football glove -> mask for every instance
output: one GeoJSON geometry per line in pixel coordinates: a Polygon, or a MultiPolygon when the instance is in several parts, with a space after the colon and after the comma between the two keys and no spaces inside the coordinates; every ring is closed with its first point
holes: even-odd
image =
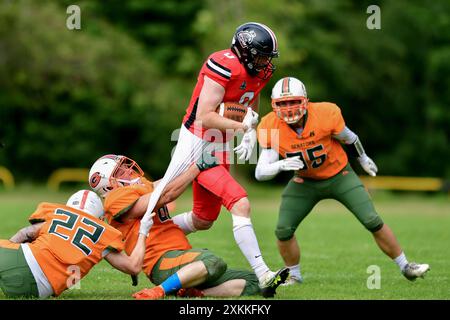
{"type": "Polygon", "coordinates": [[[253,111],[251,107],[248,107],[247,112],[242,122],[244,125],[246,129],[245,132],[249,132],[249,130],[256,128],[256,126],[258,122],[259,114],[254,111],[253,111]]]}
{"type": "Polygon", "coordinates": [[[197,161],[196,164],[199,170],[202,171],[206,170],[207,169],[212,168],[218,165],[218,161],[217,158],[212,155],[210,151],[204,150],[201,156],[197,161]]]}
{"type": "Polygon", "coordinates": [[[373,160],[369,158],[366,154],[363,154],[363,155],[357,158],[362,168],[371,176],[375,177],[378,170],[378,169],[376,165],[373,161],[373,160]]]}
{"type": "Polygon", "coordinates": [[[140,222],[140,226],[139,233],[144,235],[147,237],[153,224],[153,216],[155,216],[155,215],[154,211],[151,215],[144,215],[141,220],[140,222]]]}
{"type": "Polygon", "coordinates": [[[240,160],[244,159],[247,161],[250,159],[252,152],[256,142],[257,138],[256,129],[252,128],[244,134],[241,142],[240,145],[233,149],[237,155],[238,155],[240,160]]]}
{"type": "Polygon", "coordinates": [[[278,161],[279,165],[280,171],[284,171],[299,170],[303,168],[304,166],[304,164],[302,160],[300,160],[300,156],[297,156],[293,157],[289,157],[285,159],[278,161]]]}

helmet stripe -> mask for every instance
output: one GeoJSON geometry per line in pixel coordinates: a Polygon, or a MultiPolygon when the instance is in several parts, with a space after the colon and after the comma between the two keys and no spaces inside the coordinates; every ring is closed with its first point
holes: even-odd
{"type": "Polygon", "coordinates": [[[282,93],[288,93],[289,91],[289,85],[290,79],[291,78],[287,77],[283,79],[282,88],[282,93]]]}
{"type": "Polygon", "coordinates": [[[83,193],[82,199],[80,205],[80,210],[84,210],[84,209],[88,195],[89,195],[89,191],[87,190],[86,189],[83,193]]]}
{"type": "Polygon", "coordinates": [[[270,35],[272,39],[274,51],[278,51],[278,46],[277,39],[274,33],[270,28],[263,24],[254,22],[256,24],[264,28],[270,35]]]}

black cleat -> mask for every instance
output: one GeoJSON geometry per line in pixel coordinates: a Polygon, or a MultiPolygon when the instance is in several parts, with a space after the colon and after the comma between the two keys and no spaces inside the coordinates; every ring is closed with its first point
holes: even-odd
{"type": "Polygon", "coordinates": [[[274,297],[275,293],[276,295],[276,290],[279,286],[285,282],[289,275],[289,269],[285,267],[275,272],[269,271],[265,277],[265,279],[261,282],[260,283],[261,292],[263,297],[268,298],[274,297]]]}

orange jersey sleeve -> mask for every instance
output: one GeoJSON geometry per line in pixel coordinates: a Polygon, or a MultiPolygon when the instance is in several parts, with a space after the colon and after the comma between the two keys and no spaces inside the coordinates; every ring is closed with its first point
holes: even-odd
{"type": "Polygon", "coordinates": [[[31,224],[39,223],[41,222],[45,222],[53,213],[55,208],[54,207],[55,205],[51,203],[45,202],[39,204],[36,210],[31,215],[28,219],[31,224]]]}
{"type": "Polygon", "coordinates": [[[140,197],[144,195],[153,191],[153,183],[142,177],[144,183],[138,184],[118,188],[108,193],[106,197],[104,205],[105,215],[106,219],[110,222],[113,220],[117,220],[132,207],[140,197]]]}
{"type": "Polygon", "coordinates": [[[305,127],[301,133],[296,132],[293,128],[277,117],[275,113],[271,112],[263,118],[258,131],[263,129],[274,132],[265,133],[270,143],[265,142],[264,138],[260,139],[261,133],[258,132],[258,137],[263,143],[260,142],[263,147],[269,147],[277,151],[283,158],[297,156],[304,162],[305,166],[303,169],[297,171],[296,175],[302,177],[320,180],[329,178],[333,176],[343,169],[348,162],[347,155],[339,142],[331,137],[344,129],[345,123],[340,110],[335,104],[323,102],[324,103],[314,103],[310,102],[308,105],[307,117],[305,127]]]}
{"type": "Polygon", "coordinates": [[[117,230],[97,218],[78,210],[63,205],[53,204],[53,213],[48,215],[45,222],[41,228],[38,236],[29,246],[34,256],[53,288],[55,295],[61,294],[67,287],[69,278],[77,271],[80,279],[86,275],[92,267],[102,259],[106,249],[113,249],[119,251],[123,250],[122,234],[117,230]]]}
{"type": "Polygon", "coordinates": [[[257,128],[257,137],[258,141],[262,148],[267,148],[265,149],[271,148],[271,145],[273,136],[272,132],[275,132],[278,128],[278,123],[274,117],[273,118],[274,113],[270,111],[270,113],[263,117],[257,128]]]}

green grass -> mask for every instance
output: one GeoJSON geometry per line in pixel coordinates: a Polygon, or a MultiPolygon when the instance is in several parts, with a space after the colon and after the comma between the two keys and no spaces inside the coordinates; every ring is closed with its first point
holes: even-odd
{"type": "MultiPolygon", "coordinates": [[[[275,299],[450,299],[450,264],[449,260],[450,230],[450,202],[448,196],[402,195],[375,193],[373,197],[375,206],[385,222],[392,228],[410,261],[425,262],[430,264],[432,269],[425,278],[412,282],[407,281],[400,273],[397,266],[377,248],[372,237],[342,205],[332,200],[326,200],[318,204],[296,232],[302,251],[302,272],[305,281],[301,286],[280,287],[275,299]],[[381,267],[381,288],[369,290],[366,285],[369,275],[366,270],[371,264],[381,267]]],[[[252,204],[252,219],[266,263],[273,269],[280,268],[283,264],[277,250],[274,230],[282,188],[263,184],[253,184],[248,186],[249,197],[252,204]]],[[[153,286],[141,273],[138,287],[132,287],[130,278],[109,266],[106,262],[100,262],[80,283],[80,289],[73,289],[62,294],[58,299],[131,299],[131,294],[143,288],[153,286]]],[[[64,202],[73,190],[57,193],[31,187],[22,187],[14,191],[0,191],[0,238],[8,238],[18,229],[27,224],[27,219],[40,201],[64,202]]],[[[236,245],[233,237],[230,214],[223,210],[218,220],[210,230],[195,233],[188,237],[194,247],[208,248],[225,259],[229,267],[238,268],[249,268],[248,264],[236,245]]],[[[191,209],[191,190],[188,190],[177,202],[176,213],[191,209]]],[[[0,292],[0,298],[5,299],[4,295],[0,292]]]]}

